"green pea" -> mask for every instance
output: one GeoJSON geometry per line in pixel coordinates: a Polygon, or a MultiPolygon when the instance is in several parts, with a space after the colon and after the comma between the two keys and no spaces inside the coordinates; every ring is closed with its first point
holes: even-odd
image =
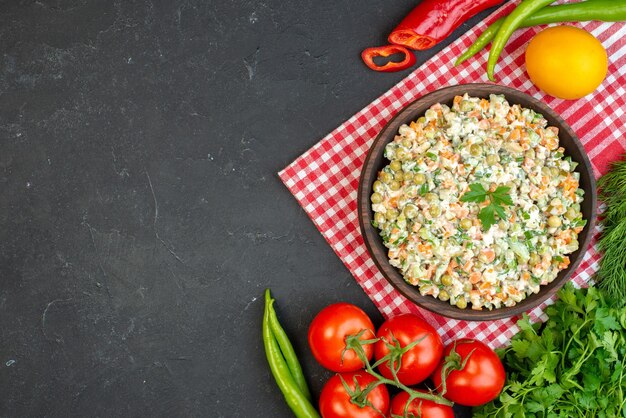
{"type": "Polygon", "coordinates": [[[531,148],[525,152],[525,157],[531,160],[534,160],[536,156],[535,150],[531,148]]]}
{"type": "Polygon", "coordinates": [[[533,266],[538,264],[541,260],[541,258],[538,254],[534,253],[533,252],[530,256],[529,261],[529,265],[533,266]]]}
{"type": "Polygon", "coordinates": [[[498,226],[501,231],[506,231],[508,228],[508,223],[502,220],[500,222],[499,220],[498,226]]]}
{"type": "Polygon", "coordinates": [[[551,175],[551,171],[549,167],[545,166],[541,168],[542,175],[546,176],[550,176],[551,175]]]}
{"type": "Polygon", "coordinates": [[[465,309],[467,306],[467,301],[464,299],[458,299],[456,303],[456,307],[460,309],[465,309]]]}
{"type": "Polygon", "coordinates": [[[438,298],[442,301],[447,301],[451,298],[450,297],[447,291],[443,290],[442,289],[439,293],[438,298]]]}
{"type": "Polygon", "coordinates": [[[386,218],[391,221],[392,220],[396,219],[398,216],[398,211],[394,209],[388,209],[386,213],[385,214],[386,218]]]}
{"type": "Polygon", "coordinates": [[[551,227],[555,228],[561,226],[562,222],[560,218],[557,216],[553,216],[555,215],[548,217],[548,225],[551,227]]]}
{"type": "Polygon", "coordinates": [[[404,173],[401,171],[399,171],[395,173],[394,178],[396,181],[401,182],[405,179],[404,173]]]}
{"type": "Polygon", "coordinates": [[[400,161],[407,159],[409,155],[406,151],[402,149],[398,149],[396,152],[396,156],[400,161]]]}
{"type": "Polygon", "coordinates": [[[386,220],[385,215],[379,212],[377,212],[374,217],[374,221],[379,225],[385,223],[386,220]]]}
{"type": "Polygon", "coordinates": [[[393,180],[393,175],[387,172],[384,172],[384,171],[380,173],[379,178],[381,182],[388,184],[393,180]]]}
{"type": "Polygon", "coordinates": [[[466,292],[471,292],[469,291],[473,290],[473,286],[470,282],[466,282],[463,286],[463,290],[466,292]]]}
{"type": "Polygon", "coordinates": [[[394,171],[399,171],[403,168],[402,167],[401,161],[397,160],[393,160],[390,164],[390,168],[394,171]]]}
{"type": "Polygon", "coordinates": [[[481,155],[482,151],[482,146],[478,144],[472,144],[470,147],[470,154],[473,156],[477,156],[481,155]]]}
{"type": "Polygon", "coordinates": [[[413,143],[410,139],[406,138],[402,140],[402,145],[407,148],[411,148],[413,144],[413,143]]]}
{"type": "Polygon", "coordinates": [[[426,181],[426,177],[425,175],[421,173],[416,173],[413,178],[413,182],[418,185],[421,185],[425,183],[426,181]]]}
{"type": "Polygon", "coordinates": [[[551,176],[554,177],[558,177],[560,173],[560,170],[556,167],[551,167],[550,170],[551,176]]]}
{"type": "Polygon", "coordinates": [[[441,278],[441,284],[445,286],[451,286],[452,284],[453,279],[452,278],[449,274],[444,274],[441,278]]]}
{"type": "Polygon", "coordinates": [[[384,184],[380,181],[379,182],[378,180],[373,183],[373,190],[378,193],[383,193],[385,188],[384,184]]]}
{"type": "Polygon", "coordinates": [[[472,226],[472,222],[470,219],[466,218],[465,218],[460,221],[460,227],[465,230],[469,230],[472,226]]]}
{"type": "Polygon", "coordinates": [[[429,231],[424,227],[422,227],[419,232],[419,235],[422,240],[426,240],[430,238],[431,235],[429,231]]]}
{"type": "Polygon", "coordinates": [[[411,219],[416,217],[418,214],[418,210],[416,206],[412,205],[407,205],[404,209],[404,213],[406,217],[411,219]]]}
{"type": "Polygon", "coordinates": [[[421,124],[425,124],[426,122],[426,118],[423,116],[419,118],[418,117],[417,122],[421,124]]]}
{"type": "Polygon", "coordinates": [[[572,208],[571,207],[566,211],[565,216],[566,218],[571,221],[578,217],[578,212],[577,212],[572,208]]]}
{"type": "Polygon", "coordinates": [[[486,160],[487,164],[492,165],[494,165],[498,163],[498,156],[495,154],[489,154],[488,156],[487,154],[486,160]]]}
{"type": "Polygon", "coordinates": [[[441,214],[441,210],[439,206],[431,206],[429,210],[429,212],[432,217],[436,217],[440,215],[441,214]]]}
{"type": "Polygon", "coordinates": [[[403,177],[404,177],[404,181],[406,181],[408,182],[412,180],[414,176],[413,172],[409,171],[408,172],[404,172],[403,177]]]}
{"type": "Polygon", "coordinates": [[[467,100],[462,100],[464,101],[461,101],[459,108],[462,112],[468,112],[472,110],[474,106],[473,105],[471,101],[467,100]]]}
{"type": "Polygon", "coordinates": [[[438,196],[434,193],[427,193],[424,197],[427,202],[432,203],[436,202],[438,200],[438,196]]]}
{"type": "Polygon", "coordinates": [[[377,193],[373,193],[371,196],[371,202],[375,204],[378,204],[382,202],[383,198],[381,194],[377,193]]]}
{"type": "Polygon", "coordinates": [[[392,191],[396,191],[400,189],[401,187],[401,183],[395,180],[391,182],[389,186],[392,191]]]}

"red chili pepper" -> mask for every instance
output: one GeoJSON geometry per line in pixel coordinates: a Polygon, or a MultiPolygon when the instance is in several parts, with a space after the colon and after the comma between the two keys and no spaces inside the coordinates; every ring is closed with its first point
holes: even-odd
{"type": "Polygon", "coordinates": [[[410,49],[421,50],[430,48],[447,37],[462,23],[483,10],[498,5],[503,0],[424,0],[417,5],[399,24],[391,33],[388,38],[390,43],[405,46],[410,49]]]}
{"type": "Polygon", "coordinates": [[[381,72],[392,72],[404,70],[414,65],[416,61],[416,56],[406,48],[399,45],[385,45],[387,46],[371,47],[366,49],[360,54],[364,62],[370,69],[381,72]],[[394,54],[404,54],[404,59],[399,62],[389,61],[385,64],[381,66],[377,65],[374,61],[374,57],[388,57],[394,54]]]}

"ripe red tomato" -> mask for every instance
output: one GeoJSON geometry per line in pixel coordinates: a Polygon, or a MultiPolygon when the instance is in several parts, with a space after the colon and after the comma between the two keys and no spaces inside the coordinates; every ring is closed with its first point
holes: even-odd
{"type": "MultiPolygon", "coordinates": [[[[328,306],[318,313],[309,326],[308,339],[311,350],[315,358],[323,367],[336,372],[343,372],[359,370],[365,366],[358,357],[355,351],[351,349],[344,352],[346,346],[345,341],[347,336],[357,334],[363,330],[367,331],[359,338],[363,340],[374,338],[374,326],[371,320],[364,311],[354,305],[346,303],[337,303],[328,306]]],[[[373,344],[362,345],[368,361],[372,358],[373,351],[373,344]]]]}
{"type": "MultiPolygon", "coordinates": [[[[499,395],[505,383],[505,370],[497,354],[484,343],[471,339],[460,339],[447,346],[444,352],[444,357],[448,357],[454,348],[459,357],[457,360],[459,367],[468,359],[462,370],[452,370],[446,380],[446,393],[442,395],[453,402],[468,406],[478,406],[491,401],[499,395]]],[[[442,378],[441,374],[444,363],[443,360],[431,376],[437,390],[442,390],[442,378]]]]}
{"type": "MultiPolygon", "coordinates": [[[[387,344],[395,344],[394,339],[398,341],[403,348],[416,341],[423,339],[401,356],[401,366],[397,373],[398,380],[405,385],[413,385],[421,382],[427,378],[437,366],[442,356],[443,346],[441,339],[434,328],[417,316],[412,314],[404,314],[394,317],[384,322],[377,332],[377,337],[382,339],[375,344],[375,357],[377,361],[392,351],[387,344]]],[[[386,362],[378,366],[379,372],[384,376],[391,379],[392,375],[390,368],[390,362],[386,362]]]]}
{"type": "MultiPolygon", "coordinates": [[[[425,418],[454,418],[454,412],[451,406],[438,404],[433,401],[421,399],[414,399],[411,403],[406,411],[408,416],[411,416],[425,418]]],[[[390,412],[391,416],[404,416],[406,405],[409,398],[409,393],[402,391],[391,400],[391,408],[390,412]]],[[[426,391],[418,390],[419,392],[426,393],[426,391]]]]}
{"type": "Polygon", "coordinates": [[[341,379],[347,384],[351,391],[354,391],[356,387],[355,380],[361,390],[371,383],[378,380],[362,370],[357,372],[339,373],[330,378],[323,388],[320,397],[319,407],[322,418],[369,418],[376,417],[378,418],[386,416],[389,408],[389,394],[385,384],[380,384],[367,394],[367,400],[369,404],[362,407],[352,402],[350,394],[346,390],[341,379]]]}

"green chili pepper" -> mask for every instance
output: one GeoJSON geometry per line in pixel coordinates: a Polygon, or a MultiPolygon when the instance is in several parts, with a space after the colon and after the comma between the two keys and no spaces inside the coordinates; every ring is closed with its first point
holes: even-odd
{"type": "Polygon", "coordinates": [[[500,55],[512,33],[516,30],[525,19],[536,11],[554,2],[556,0],[523,0],[503,21],[493,40],[487,63],[487,73],[488,77],[491,81],[495,81],[494,76],[495,66],[500,55]]]}
{"type": "Polygon", "coordinates": [[[300,364],[294,349],[286,333],[279,322],[274,309],[273,306],[274,299],[271,298],[269,288],[266,291],[266,301],[268,296],[270,297],[269,316],[269,321],[271,330],[277,342],[289,369],[292,377],[302,393],[307,399],[311,400],[311,395],[307,384],[300,364]]]}
{"type": "MultiPolygon", "coordinates": [[[[626,1],[622,0],[588,0],[575,3],[569,3],[545,7],[537,11],[523,20],[519,27],[521,28],[554,23],[577,22],[596,20],[597,21],[614,22],[626,20],[626,1]]],[[[479,52],[493,39],[504,21],[504,17],[497,20],[488,27],[475,41],[466,52],[461,55],[454,64],[459,65],[479,52]]]]}
{"type": "Polygon", "coordinates": [[[263,321],[263,340],[267,359],[272,373],[287,403],[291,409],[298,418],[319,418],[319,414],[307,398],[300,390],[294,379],[272,330],[271,321],[271,313],[273,300],[268,289],[265,293],[265,307],[263,321]]]}

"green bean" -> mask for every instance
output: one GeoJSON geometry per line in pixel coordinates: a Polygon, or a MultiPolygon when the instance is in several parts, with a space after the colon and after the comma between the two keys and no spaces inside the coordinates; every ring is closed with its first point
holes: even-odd
{"type": "Polygon", "coordinates": [[[487,66],[487,75],[490,81],[495,81],[494,72],[496,64],[500,55],[511,35],[521,24],[523,20],[538,10],[554,2],[554,0],[523,0],[503,21],[493,40],[488,59],[487,66]]]}
{"type": "Polygon", "coordinates": [[[284,396],[287,403],[291,409],[298,418],[319,418],[319,415],[311,403],[301,391],[296,383],[283,354],[271,326],[271,314],[273,301],[268,288],[265,293],[265,307],[263,321],[263,341],[267,359],[273,376],[276,382],[284,396]]]}
{"type": "MultiPolygon", "coordinates": [[[[626,20],[626,2],[618,0],[589,0],[582,2],[570,3],[544,7],[524,19],[519,27],[521,28],[554,23],[575,22],[595,20],[599,21],[612,22],[626,20]]],[[[456,61],[455,66],[459,65],[479,52],[490,42],[491,42],[502,25],[504,18],[500,18],[490,25],[456,61]]]]}
{"type": "MultiPolygon", "coordinates": [[[[301,392],[307,399],[311,400],[312,398],[307,384],[300,364],[295,351],[286,333],[282,327],[273,308],[273,298],[270,304],[269,314],[270,326],[275,338],[284,357],[288,367],[294,380],[301,392]]],[[[269,288],[267,292],[269,296],[269,288]]]]}

